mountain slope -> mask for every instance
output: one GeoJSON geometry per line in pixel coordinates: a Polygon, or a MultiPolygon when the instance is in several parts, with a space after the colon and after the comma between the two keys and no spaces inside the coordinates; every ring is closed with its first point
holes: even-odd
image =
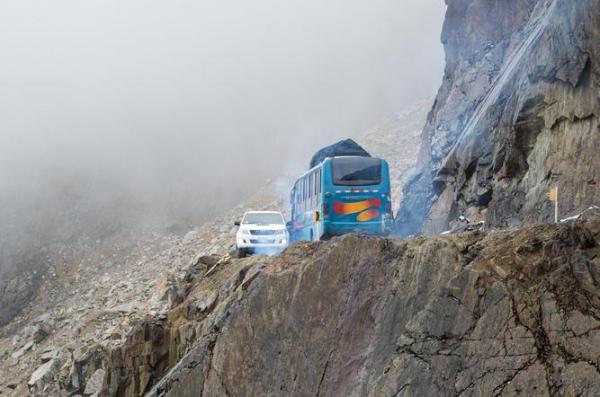
{"type": "MultiPolygon", "coordinates": [[[[277,209],[286,210],[291,176],[269,180],[253,195],[244,199],[240,205],[182,236],[167,232],[143,233],[120,233],[99,238],[80,238],[84,243],[57,244],[45,250],[50,253],[44,271],[35,274],[23,265],[19,274],[1,280],[21,289],[0,288],[1,311],[7,324],[0,328],[0,395],[21,396],[30,388],[38,394],[53,395],[70,392],[84,393],[87,384],[100,377],[101,371],[111,366],[127,366],[134,360],[146,360],[140,349],[146,349],[137,339],[166,326],[158,319],[166,317],[166,312],[181,301],[190,282],[190,273],[209,270],[205,262],[214,264],[234,247],[236,229],[233,224],[246,210],[277,209]],[[22,278],[36,275],[37,282],[25,283],[22,278]],[[34,374],[41,377],[28,386],[34,374]],[[51,360],[53,365],[44,367],[51,360]]],[[[390,162],[395,195],[400,192],[401,185],[415,164],[420,132],[430,105],[430,101],[422,101],[355,138],[375,155],[382,156],[390,162]],[[389,142],[403,142],[399,149],[389,142]]],[[[167,359],[162,358],[138,369],[106,380],[110,396],[116,394],[118,389],[110,389],[109,385],[119,385],[119,395],[139,395],[145,386],[135,382],[154,382],[161,372],[176,362],[177,356],[167,355],[167,359]]],[[[248,263],[228,260],[225,269],[208,278],[209,288],[218,289],[226,278],[248,263]]],[[[173,341],[168,350],[187,351],[187,344],[173,341]]]]}

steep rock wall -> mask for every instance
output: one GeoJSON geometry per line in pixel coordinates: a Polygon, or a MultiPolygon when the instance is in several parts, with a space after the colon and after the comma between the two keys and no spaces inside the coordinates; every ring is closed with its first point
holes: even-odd
{"type": "Polygon", "coordinates": [[[410,240],[394,240],[349,236],[326,243],[293,246],[284,255],[246,269],[228,296],[221,296],[209,316],[195,325],[197,340],[185,355],[150,391],[150,396],[277,395],[370,395],[374,396],[453,395],[595,395],[600,393],[600,250],[600,217],[568,225],[535,227],[518,230],[410,240]]]}
{"type": "Polygon", "coordinates": [[[448,9],[442,36],[447,62],[443,84],[423,132],[418,172],[404,189],[404,201],[398,215],[399,234],[434,234],[448,229],[461,214],[475,221],[485,220],[492,227],[514,226],[523,223],[548,222],[554,215],[545,195],[551,186],[559,185],[561,215],[572,215],[600,201],[600,191],[597,187],[600,170],[600,157],[597,153],[600,142],[600,2],[596,0],[526,0],[516,1],[448,0],[448,9]]]}
{"type": "Polygon", "coordinates": [[[596,209],[571,224],[538,226],[519,229],[402,240],[349,235],[323,243],[298,243],[276,257],[194,259],[176,280],[156,287],[174,300],[167,311],[153,312],[98,331],[103,336],[90,343],[68,345],[59,351],[48,351],[25,385],[12,380],[2,386],[3,395],[65,396],[82,395],[119,396],[244,396],[248,395],[335,396],[381,396],[598,395],[600,391],[600,215],[596,209]]]}

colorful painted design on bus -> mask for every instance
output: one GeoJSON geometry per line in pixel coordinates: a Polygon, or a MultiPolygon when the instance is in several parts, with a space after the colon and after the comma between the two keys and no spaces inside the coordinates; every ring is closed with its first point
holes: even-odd
{"type": "Polygon", "coordinates": [[[391,232],[393,224],[390,193],[389,168],[385,160],[376,158],[347,156],[343,157],[328,158],[296,180],[290,196],[291,210],[290,234],[292,241],[305,240],[313,241],[353,232],[364,234],[387,235],[391,232]]]}
{"type": "Polygon", "coordinates": [[[340,201],[334,200],[333,204],[334,212],[340,215],[345,215],[357,213],[362,212],[372,207],[381,208],[381,200],[378,198],[371,199],[357,202],[351,202],[351,203],[340,201]]]}

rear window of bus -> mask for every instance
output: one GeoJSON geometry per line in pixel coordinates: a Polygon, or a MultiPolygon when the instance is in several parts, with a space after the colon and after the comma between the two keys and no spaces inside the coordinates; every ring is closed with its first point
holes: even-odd
{"type": "Polygon", "coordinates": [[[381,183],[381,160],[367,157],[351,157],[345,158],[341,157],[332,159],[332,168],[333,182],[335,185],[348,186],[362,186],[377,185],[381,183]]]}

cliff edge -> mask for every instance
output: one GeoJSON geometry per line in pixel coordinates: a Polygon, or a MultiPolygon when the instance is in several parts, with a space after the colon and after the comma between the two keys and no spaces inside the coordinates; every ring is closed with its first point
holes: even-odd
{"type": "Polygon", "coordinates": [[[538,226],[516,230],[405,240],[394,240],[349,236],[326,243],[296,245],[278,257],[259,259],[240,267],[218,291],[190,295],[169,316],[170,339],[184,340],[188,334],[195,337],[189,349],[149,392],[151,396],[334,395],[408,396],[421,395],[458,396],[519,395],[597,395],[600,391],[600,216],[595,215],[568,225],[538,226]],[[194,321],[194,307],[207,308],[200,321],[194,321]]]}

